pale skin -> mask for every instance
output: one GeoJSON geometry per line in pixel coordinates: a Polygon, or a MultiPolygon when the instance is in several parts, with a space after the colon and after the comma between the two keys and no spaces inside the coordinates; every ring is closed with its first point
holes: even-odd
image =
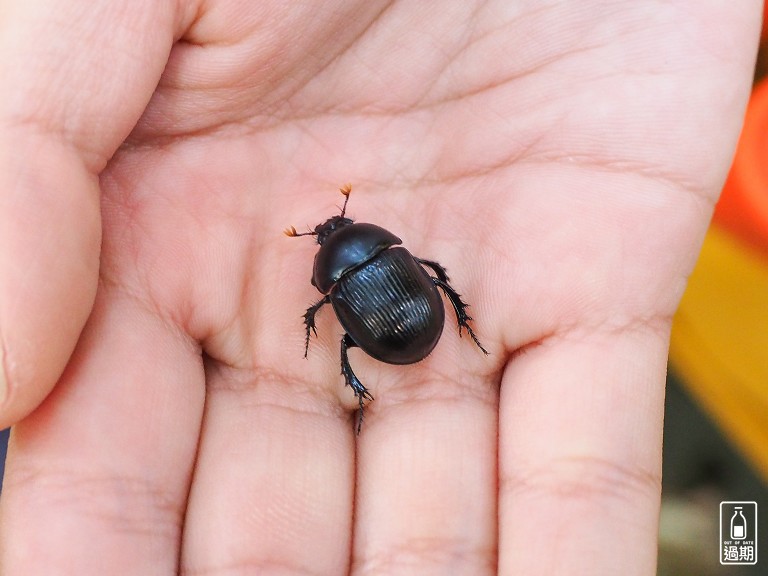
{"type": "Polygon", "coordinates": [[[0,8],[0,327],[2,359],[0,427],[14,425],[0,507],[0,570],[4,576],[48,574],[202,575],[267,574],[516,574],[653,575],[655,568],[665,367],[671,319],[690,273],[733,152],[751,79],[762,3],[755,1],[660,2],[366,2],[281,3],[232,1],[34,2],[5,0],[0,8]],[[466,337],[459,339],[450,308],[440,345],[424,362],[409,366],[385,366],[352,349],[352,366],[373,395],[360,436],[354,435],[355,398],[339,374],[339,327],[329,307],[321,311],[306,361],[301,314],[319,295],[309,283],[315,246],[310,238],[288,239],[282,229],[316,224],[338,212],[340,184],[354,183],[347,215],[392,229],[415,256],[441,262],[468,303],[487,358],[466,337]]]}

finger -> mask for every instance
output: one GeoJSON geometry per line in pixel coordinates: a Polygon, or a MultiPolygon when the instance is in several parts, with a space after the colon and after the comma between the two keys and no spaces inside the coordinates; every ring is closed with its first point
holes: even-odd
{"type": "MultiPolygon", "coordinates": [[[[370,378],[377,399],[371,404],[359,441],[359,460],[353,564],[353,574],[469,574],[473,575],[496,574],[496,474],[497,398],[496,388],[482,371],[490,364],[467,338],[460,340],[454,335],[444,334],[437,350],[424,362],[415,366],[387,367],[381,370],[379,386],[370,378]]],[[[373,375],[375,366],[359,354],[351,359],[364,383],[373,375]]]]}
{"type": "Polygon", "coordinates": [[[4,2],[0,28],[0,169],[0,395],[0,429],[24,417],[47,394],[63,370],[91,308],[95,292],[99,263],[100,226],[98,173],[141,114],[162,71],[173,37],[175,16],[172,3],[149,1],[127,3],[37,0],[30,2],[4,2]]]}
{"type": "Polygon", "coordinates": [[[349,418],[325,400],[319,409],[317,399],[298,392],[319,389],[315,384],[304,384],[301,375],[308,369],[305,362],[295,376],[285,376],[287,368],[269,369],[268,351],[259,356],[267,363],[256,369],[235,369],[211,360],[207,364],[208,393],[202,439],[187,513],[182,560],[182,574],[346,574],[349,565],[354,481],[354,439],[349,418]]]}
{"type": "Polygon", "coordinates": [[[108,302],[101,291],[73,358],[55,390],[32,415],[13,428],[0,508],[0,565],[5,576],[55,573],[79,574],[168,575],[177,574],[182,522],[198,439],[205,393],[203,368],[198,347],[132,297],[115,296],[108,302]]]}
{"type": "Polygon", "coordinates": [[[661,467],[661,439],[667,342],[665,327],[636,326],[618,333],[572,334],[549,340],[518,355],[508,366],[502,382],[500,410],[499,573],[540,575],[566,572],[574,574],[652,574],[655,570],[661,467]]]}

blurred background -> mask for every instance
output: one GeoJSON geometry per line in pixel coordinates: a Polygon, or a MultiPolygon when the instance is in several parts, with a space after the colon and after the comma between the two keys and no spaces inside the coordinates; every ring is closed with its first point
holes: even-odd
{"type": "MultiPolygon", "coordinates": [[[[762,42],[755,75],[755,84],[736,157],[697,264],[675,319],[672,333],[665,417],[663,483],[658,576],[768,575],[768,26],[764,23],[762,42]],[[758,505],[758,563],[754,566],[724,566],[720,564],[719,506],[721,501],[755,501],[758,505]]],[[[9,431],[4,429],[0,433],[0,492],[9,431]]]]}
{"type": "Polygon", "coordinates": [[[659,576],[768,575],[768,23],[764,22],[753,91],[736,155],[697,264],[674,321],[670,350],[664,438],[663,497],[660,527],[659,576]],[[758,515],[758,563],[754,566],[720,566],[719,502],[728,501],[757,501],[758,515]]]}

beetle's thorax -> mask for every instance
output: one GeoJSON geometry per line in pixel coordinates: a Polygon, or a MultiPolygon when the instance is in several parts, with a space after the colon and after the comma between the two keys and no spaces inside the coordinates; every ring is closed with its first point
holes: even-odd
{"type": "MultiPolygon", "coordinates": [[[[384,250],[392,246],[402,244],[401,239],[385,229],[369,223],[354,223],[350,220],[345,218],[339,218],[335,223],[333,218],[318,227],[329,226],[322,240],[317,241],[321,245],[315,257],[312,283],[322,294],[327,294],[335,283],[346,273],[360,266],[384,250]]],[[[318,229],[318,236],[323,232],[318,229]]]]}
{"type": "Polygon", "coordinates": [[[322,245],[329,236],[340,229],[353,223],[353,220],[342,216],[335,216],[330,218],[323,223],[316,226],[315,231],[317,235],[317,244],[322,245]]]}

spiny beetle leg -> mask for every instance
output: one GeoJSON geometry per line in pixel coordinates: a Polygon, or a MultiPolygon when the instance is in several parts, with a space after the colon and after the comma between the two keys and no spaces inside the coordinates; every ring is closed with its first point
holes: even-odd
{"type": "Polygon", "coordinates": [[[310,332],[313,332],[317,338],[317,333],[315,325],[315,316],[316,314],[322,306],[330,302],[330,298],[327,294],[325,297],[308,308],[303,316],[306,330],[305,345],[305,351],[304,358],[307,358],[309,342],[310,340],[310,332]]]}
{"type": "Polygon", "coordinates": [[[350,386],[353,390],[359,402],[359,415],[356,433],[359,434],[363,422],[364,406],[364,400],[373,400],[373,397],[356,376],[350,365],[347,352],[348,348],[356,347],[358,346],[348,334],[345,334],[341,341],[341,373],[345,379],[345,384],[350,386]]]}
{"type": "Polygon", "coordinates": [[[441,265],[437,262],[419,258],[416,260],[421,264],[433,270],[439,280],[447,284],[449,280],[446,269],[441,265]]]}
{"type": "Polygon", "coordinates": [[[490,353],[482,346],[468,322],[472,319],[466,311],[468,304],[462,301],[460,295],[446,282],[439,278],[432,278],[435,285],[441,288],[449,299],[456,313],[459,329],[459,333],[461,336],[461,328],[464,326],[472,339],[484,354],[488,355],[490,353]]]}

